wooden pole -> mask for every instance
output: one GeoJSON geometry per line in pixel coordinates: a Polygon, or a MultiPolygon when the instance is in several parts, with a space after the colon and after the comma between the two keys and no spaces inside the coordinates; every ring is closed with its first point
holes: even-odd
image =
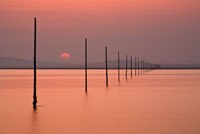
{"type": "Polygon", "coordinates": [[[135,56],[135,76],[137,76],[137,58],[135,56]]]}
{"type": "Polygon", "coordinates": [[[142,64],[143,61],[141,59],[140,64],[141,65],[140,68],[141,76],[143,74],[142,70],[143,72],[143,62],[142,64]]]}
{"type": "Polygon", "coordinates": [[[107,56],[107,47],[106,45],[105,52],[105,56],[106,68],[106,85],[108,88],[108,69],[107,56]]]}
{"type": "Polygon", "coordinates": [[[131,79],[132,77],[132,55],[130,60],[131,70],[131,79]]]}
{"type": "Polygon", "coordinates": [[[126,80],[127,78],[127,73],[128,63],[127,59],[128,61],[127,55],[126,53],[126,80]]]}
{"type": "Polygon", "coordinates": [[[118,81],[120,81],[120,52],[118,50],[118,81]]]}
{"type": "Polygon", "coordinates": [[[141,60],[141,74],[143,74],[143,60],[141,60]]]}
{"type": "Polygon", "coordinates": [[[36,109],[37,105],[36,106],[37,102],[36,87],[36,18],[34,18],[34,59],[33,57],[34,63],[34,85],[33,100],[33,108],[36,109]]]}
{"type": "Polygon", "coordinates": [[[87,38],[85,38],[85,91],[87,94],[87,38]]]}
{"type": "Polygon", "coordinates": [[[145,73],[145,63],[143,59],[143,73],[145,73]]]}
{"type": "Polygon", "coordinates": [[[137,63],[138,69],[138,75],[140,75],[140,61],[138,57],[138,65],[137,63]]]}

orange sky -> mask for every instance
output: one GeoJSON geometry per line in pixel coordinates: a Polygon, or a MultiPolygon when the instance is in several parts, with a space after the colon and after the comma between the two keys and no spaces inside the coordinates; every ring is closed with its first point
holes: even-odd
{"type": "MultiPolygon", "coordinates": [[[[115,21],[119,21],[127,20],[126,23],[132,23],[130,17],[134,17],[145,20],[147,16],[151,16],[170,15],[174,15],[175,18],[177,14],[181,17],[186,17],[192,14],[193,16],[198,15],[200,11],[199,6],[200,2],[196,0],[27,0],[0,0],[0,17],[2,18],[1,27],[14,28],[18,27],[19,28],[25,28],[24,23],[26,26],[26,21],[23,21],[34,16],[38,16],[36,17],[41,18],[46,21],[52,21],[56,23],[62,24],[59,20],[64,21],[73,26],[78,22],[84,22],[88,20],[93,21],[103,21],[109,19],[115,21]]],[[[46,23],[40,28],[53,28],[46,23]]],[[[54,26],[54,28],[62,28],[66,26],[62,25],[54,26]]],[[[132,18],[134,22],[140,20],[132,18]]]]}
{"type": "MultiPolygon", "coordinates": [[[[31,52],[32,46],[28,46],[25,44],[32,44],[33,17],[36,16],[38,20],[38,33],[41,50],[39,53],[41,59],[50,60],[48,58],[55,59],[64,51],[70,52],[74,61],[80,61],[82,52],[81,44],[84,37],[90,38],[93,45],[91,48],[95,51],[102,50],[104,49],[105,43],[110,43],[112,50],[121,49],[125,53],[129,54],[133,53],[137,56],[144,55],[144,58],[155,59],[155,61],[161,61],[161,58],[156,59],[160,54],[164,54],[162,59],[171,63],[171,59],[176,56],[177,60],[172,60],[172,62],[180,61],[181,62],[185,60],[190,61],[195,57],[200,56],[196,50],[199,49],[199,44],[200,42],[197,36],[200,31],[198,28],[200,24],[200,0],[0,0],[0,56],[7,56],[12,55],[16,57],[32,57],[31,52]],[[154,53],[153,55],[147,55],[138,53],[145,48],[148,43],[152,48],[156,48],[160,49],[155,54],[154,50],[148,49],[149,53],[154,53]],[[18,50],[13,52],[13,47],[25,49],[28,51],[23,53],[18,50]],[[171,50],[177,50],[181,47],[184,49],[180,55],[171,50]],[[121,48],[123,42],[126,42],[126,48],[131,48],[134,50],[121,48]],[[43,55],[44,49],[48,45],[47,55],[43,55]],[[188,42],[190,42],[194,49],[189,48],[188,47],[188,42]],[[77,52],[81,54],[78,57],[76,54],[77,52]],[[190,50],[190,54],[186,54],[189,50],[190,50]],[[76,46],[80,47],[78,50],[76,46]],[[173,53],[170,56],[169,53],[173,53]],[[134,43],[135,46],[131,45],[134,43]]],[[[102,60],[103,58],[100,53],[97,52],[98,60],[102,60]]],[[[198,61],[194,60],[195,64],[198,61]]]]}

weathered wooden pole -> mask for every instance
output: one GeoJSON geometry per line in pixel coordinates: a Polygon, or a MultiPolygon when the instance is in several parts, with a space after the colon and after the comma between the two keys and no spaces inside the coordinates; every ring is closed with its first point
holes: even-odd
{"type": "Polygon", "coordinates": [[[143,74],[143,60],[141,60],[141,74],[143,74]]]}
{"type": "Polygon", "coordinates": [[[127,72],[128,66],[128,62],[127,59],[128,61],[127,55],[126,53],[126,74],[125,75],[127,80],[127,72]]]}
{"type": "Polygon", "coordinates": [[[106,45],[105,52],[105,56],[106,68],[106,85],[108,88],[108,69],[107,56],[107,47],[106,45]]]}
{"type": "Polygon", "coordinates": [[[138,75],[140,75],[140,61],[138,57],[138,65],[137,63],[138,69],[138,75]]]}
{"type": "Polygon", "coordinates": [[[135,76],[137,76],[137,58],[135,56],[135,76]]]}
{"type": "Polygon", "coordinates": [[[130,60],[131,70],[131,79],[132,77],[132,55],[130,60]]]}
{"type": "Polygon", "coordinates": [[[120,81],[120,52],[118,50],[118,81],[120,81]]]}
{"type": "Polygon", "coordinates": [[[141,76],[143,73],[143,60],[140,61],[141,67],[141,71],[140,69],[141,72],[141,76]]]}
{"type": "Polygon", "coordinates": [[[85,91],[87,94],[87,38],[85,38],[85,91]]]}
{"type": "Polygon", "coordinates": [[[33,57],[34,63],[34,85],[33,100],[33,107],[35,110],[37,106],[37,102],[36,87],[36,18],[34,18],[34,59],[33,57]]]}

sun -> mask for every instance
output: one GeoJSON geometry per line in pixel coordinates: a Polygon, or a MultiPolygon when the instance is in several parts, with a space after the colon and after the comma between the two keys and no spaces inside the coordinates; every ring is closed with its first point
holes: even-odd
{"type": "Polygon", "coordinates": [[[62,53],[60,56],[61,59],[66,60],[70,60],[70,54],[68,53],[62,53]]]}

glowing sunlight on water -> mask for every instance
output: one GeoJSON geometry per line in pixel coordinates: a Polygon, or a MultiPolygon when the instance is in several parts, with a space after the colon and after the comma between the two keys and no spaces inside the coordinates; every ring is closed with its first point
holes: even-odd
{"type": "Polygon", "coordinates": [[[195,134],[200,133],[199,125],[200,121],[200,70],[158,70],[146,73],[144,75],[131,78],[130,76],[125,81],[124,69],[121,73],[121,82],[118,84],[117,70],[109,70],[109,88],[105,86],[105,70],[88,70],[88,95],[84,91],[84,70],[38,70],[37,88],[38,104],[37,110],[33,110],[32,106],[33,84],[33,70],[0,70],[0,134],[46,134],[78,134],[82,133],[89,134],[134,134],[195,134]]]}

